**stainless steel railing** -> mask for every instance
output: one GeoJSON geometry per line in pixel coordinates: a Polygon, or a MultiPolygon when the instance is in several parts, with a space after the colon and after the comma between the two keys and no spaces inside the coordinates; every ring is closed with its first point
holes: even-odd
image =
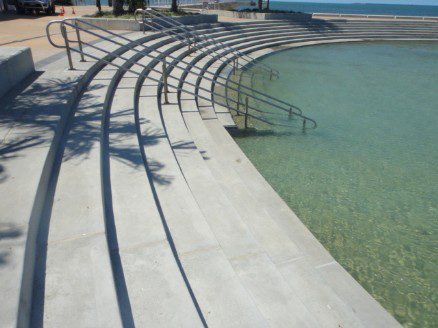
{"type": "MultiPolygon", "coordinates": [[[[124,36],[108,30],[83,20],[74,18],[55,21],[50,22],[46,27],[46,31],[49,42],[55,47],[66,49],[70,69],[74,69],[72,57],[72,52],[78,53],[81,57],[81,61],[85,61],[85,56],[143,77],[164,85],[164,95],[166,100],[169,87],[181,92],[189,94],[195,97],[195,99],[203,99],[227,107],[231,110],[239,114],[245,115],[246,121],[248,117],[270,125],[275,125],[270,121],[253,113],[261,113],[260,109],[249,106],[245,106],[245,111],[241,111],[240,109],[229,105],[229,101],[239,108],[240,100],[228,99],[214,91],[184,80],[184,84],[194,88],[195,92],[190,91],[177,85],[170,84],[168,80],[178,83],[179,79],[169,74],[174,69],[182,70],[186,74],[191,74],[198,78],[203,78],[220,85],[226,87],[226,84],[215,81],[203,75],[207,71],[189,63],[181,60],[167,53],[161,52],[156,49],[150,48],[140,42],[132,40],[124,36]],[[161,62],[163,66],[161,70],[157,69],[153,66],[149,67],[115,52],[111,51],[91,42],[87,42],[81,39],[81,32],[107,42],[111,45],[116,46],[126,51],[132,51],[141,56],[150,58],[157,62],[161,62]],[[64,44],[60,45],[53,42],[51,32],[51,27],[58,24],[64,44]],[[130,68],[114,63],[114,59],[120,59],[130,64],[130,68]],[[140,66],[142,70],[146,70],[148,74],[140,73],[131,68],[135,66],[140,66]],[[154,78],[148,72],[156,72],[162,76],[159,78],[154,78]],[[199,90],[208,93],[210,97],[200,95],[199,90]],[[193,69],[198,69],[200,73],[194,72],[193,69]],[[69,35],[74,35],[76,39],[69,37],[69,35]],[[225,102],[220,101],[221,97],[225,99],[225,102]],[[71,45],[74,44],[78,44],[77,48],[71,45]],[[177,66],[182,63],[185,67],[177,66]],[[68,27],[71,31],[66,31],[68,27]],[[83,26],[90,27],[88,29],[83,26]],[[168,61],[169,57],[172,61],[168,61]],[[108,35],[101,35],[104,33],[108,35]]],[[[272,107],[286,111],[296,119],[302,120],[302,129],[316,128],[316,122],[312,119],[305,116],[298,112],[292,110],[292,107],[285,108],[264,99],[253,96],[249,92],[240,91],[241,94],[245,95],[247,99],[254,99],[272,107]]],[[[276,125],[291,127],[291,125],[282,123],[276,123],[276,125]]],[[[231,88],[235,91],[239,91],[237,88],[231,88]]]]}
{"type": "MultiPolygon", "coordinates": [[[[267,94],[241,84],[240,82],[231,81],[221,76],[217,76],[209,71],[202,70],[201,74],[206,74],[212,77],[210,78],[205,78],[210,81],[223,86],[223,82],[233,91],[238,91],[239,95],[248,96],[249,92],[257,98],[262,97],[281,106],[286,106],[288,113],[291,109],[295,113],[302,114],[302,110],[297,107],[267,94]],[[224,81],[222,82],[215,82],[219,80],[224,81]]],[[[239,59],[232,49],[230,49],[231,61],[230,58],[226,58],[227,54],[224,55],[224,52],[220,53],[215,50],[203,47],[198,43],[191,44],[190,39],[186,44],[189,50],[192,48],[199,50],[213,58],[227,64],[232,63],[234,72],[238,69],[239,59]]],[[[187,39],[186,33],[182,32],[183,36],[181,36],[177,33],[175,34],[170,34],[168,29],[155,29],[154,24],[143,19],[143,26],[147,24],[149,26],[153,29],[169,36],[175,40],[184,43],[187,39]]],[[[145,11],[137,9],[136,14],[140,13],[144,14],[145,11]]],[[[191,64],[183,60],[179,62],[189,65],[191,64]]],[[[221,49],[225,48],[221,44],[221,49]]],[[[156,52],[161,53],[160,51],[156,50],[156,52]]],[[[246,68],[242,65],[241,68],[246,68]]],[[[170,55],[169,57],[173,59],[170,55]]]]}
{"type": "Polygon", "coordinates": [[[276,70],[254,58],[247,54],[245,54],[231,46],[213,38],[200,34],[193,27],[181,23],[170,16],[166,16],[151,7],[144,9],[137,9],[135,13],[135,18],[138,23],[140,23],[137,18],[140,13],[143,20],[143,28],[145,25],[147,16],[155,20],[149,23],[148,25],[155,30],[160,30],[154,25],[158,25],[163,32],[169,35],[178,30],[185,32],[184,36],[180,35],[184,33],[178,33],[181,41],[191,45],[191,40],[193,40],[195,45],[197,40],[201,40],[211,46],[219,46],[221,48],[230,50],[232,54],[234,54],[236,58],[240,58],[247,64],[256,65],[259,67],[272,79],[272,77],[279,77],[279,72],[276,70]],[[160,21],[164,23],[164,25],[159,23],[160,21]]]}

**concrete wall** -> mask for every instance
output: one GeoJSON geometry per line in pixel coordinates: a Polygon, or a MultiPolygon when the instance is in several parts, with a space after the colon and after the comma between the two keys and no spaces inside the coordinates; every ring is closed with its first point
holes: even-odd
{"type": "Polygon", "coordinates": [[[383,19],[388,20],[386,19],[403,20],[413,20],[417,21],[419,20],[430,21],[434,21],[438,22],[438,17],[430,16],[411,16],[381,15],[377,15],[355,14],[346,14],[326,13],[314,13],[313,16],[315,18],[321,17],[326,18],[333,18],[331,17],[338,18],[336,17],[343,18],[370,19],[383,19]]]}
{"type": "MultiPolygon", "coordinates": [[[[110,30],[121,30],[138,31],[142,30],[141,25],[137,23],[134,19],[127,19],[105,18],[101,18],[81,17],[80,19],[96,25],[103,28],[110,30]]],[[[193,25],[205,23],[216,23],[218,20],[218,15],[212,14],[206,15],[199,15],[177,16],[172,18],[184,24],[189,25],[193,25]]],[[[161,26],[165,24],[161,21],[157,21],[161,26]]],[[[89,28],[91,27],[85,24],[84,28],[89,28]]],[[[147,26],[145,30],[150,30],[147,26]]]]}
{"type": "Polygon", "coordinates": [[[289,19],[290,20],[307,20],[312,18],[312,14],[299,13],[301,14],[295,13],[268,13],[246,12],[233,11],[217,10],[210,10],[207,12],[217,14],[220,16],[236,18],[252,19],[263,20],[289,19]]]}
{"type": "Polygon", "coordinates": [[[31,73],[35,71],[31,50],[29,47],[4,47],[0,47],[0,97],[7,93],[11,89],[18,84],[31,73]]]}

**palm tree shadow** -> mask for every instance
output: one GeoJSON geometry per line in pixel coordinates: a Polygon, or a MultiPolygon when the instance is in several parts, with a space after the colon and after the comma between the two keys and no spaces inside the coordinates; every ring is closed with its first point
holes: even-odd
{"type": "MultiPolygon", "coordinates": [[[[23,233],[22,229],[10,224],[1,223],[0,226],[0,242],[6,242],[7,244],[7,240],[12,239],[16,239],[22,236],[24,234],[23,233]]],[[[8,264],[10,255],[11,255],[11,250],[7,247],[2,247],[2,249],[0,252],[0,267],[8,264]]]]}

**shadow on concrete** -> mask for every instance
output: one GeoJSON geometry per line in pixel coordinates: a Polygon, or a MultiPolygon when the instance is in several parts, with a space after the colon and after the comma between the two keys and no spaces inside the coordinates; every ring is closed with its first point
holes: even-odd
{"type": "Polygon", "coordinates": [[[309,31],[318,32],[322,33],[326,31],[335,31],[339,30],[339,26],[338,26],[334,23],[330,21],[321,19],[311,19],[307,20],[297,21],[292,21],[297,24],[301,27],[307,28],[309,31]]]}
{"type": "Polygon", "coordinates": [[[50,14],[46,14],[42,12],[38,14],[30,14],[32,13],[26,14],[18,14],[14,11],[6,11],[8,12],[4,12],[0,13],[0,22],[4,21],[8,21],[18,19],[36,19],[40,18],[44,16],[48,16],[53,17],[53,19],[60,17],[60,13],[50,14]]]}
{"type": "MultiPolygon", "coordinates": [[[[65,114],[65,106],[71,96],[71,92],[78,79],[51,79],[35,83],[33,78],[28,85],[23,86],[0,101],[0,125],[8,127],[11,132],[7,134],[0,147],[0,160],[5,161],[20,156],[25,156],[24,150],[31,147],[50,144],[52,140],[60,119],[65,114]]],[[[91,149],[100,142],[102,113],[103,103],[96,103],[90,92],[107,87],[103,83],[87,88],[88,92],[81,96],[81,103],[77,108],[67,137],[62,162],[72,161],[76,166],[88,158],[91,149]]],[[[112,148],[112,155],[127,163],[134,168],[144,163],[130,154],[138,151],[138,147],[132,149],[126,148],[112,148]]],[[[130,137],[132,133],[132,124],[117,123],[111,125],[111,139],[117,138],[116,143],[120,144],[124,139],[130,137]]],[[[146,130],[143,134],[143,144],[155,144],[160,136],[157,131],[146,130]]],[[[110,116],[117,117],[133,115],[133,110],[128,110],[110,116]]],[[[5,178],[6,170],[4,163],[0,174],[5,178]]]]}
{"type": "MultiPolygon", "coordinates": [[[[138,146],[122,146],[125,139],[132,138],[132,134],[136,134],[135,126],[131,123],[123,123],[111,121],[109,124],[110,126],[110,134],[109,153],[112,158],[123,163],[128,166],[134,169],[143,168],[145,164],[138,146]]],[[[168,137],[159,129],[155,129],[148,127],[142,129],[140,141],[141,147],[146,146],[152,146],[157,144],[159,140],[168,137]]],[[[171,183],[173,179],[171,176],[160,174],[160,171],[165,165],[157,160],[149,159],[148,164],[150,166],[151,176],[154,182],[164,185],[167,185],[171,183]]],[[[110,115],[113,118],[134,115],[133,108],[110,115]]],[[[139,124],[149,123],[149,120],[139,119],[139,124]]]]}
{"type": "MultiPolygon", "coordinates": [[[[286,25],[290,25],[292,27],[306,28],[310,31],[316,31],[320,32],[329,31],[334,31],[339,30],[339,27],[334,23],[330,21],[321,19],[297,19],[295,20],[291,19],[287,20],[283,19],[281,20],[274,20],[277,22],[282,23],[286,25]]],[[[226,28],[226,30],[232,31],[236,31],[236,33],[240,33],[241,28],[233,23],[221,23],[221,26],[226,28]]]]}
{"type": "Polygon", "coordinates": [[[249,128],[245,129],[229,129],[228,131],[232,137],[237,139],[241,139],[249,137],[259,137],[274,136],[272,137],[292,136],[303,135],[303,131],[277,131],[270,129],[272,130],[263,130],[252,128],[249,128]]]}
{"type": "MultiPolygon", "coordinates": [[[[12,225],[2,223],[4,224],[0,224],[0,242],[1,242],[8,239],[15,239],[21,237],[23,233],[22,229],[15,227],[12,225]]],[[[3,266],[7,264],[11,252],[6,248],[8,247],[3,247],[3,250],[0,251],[0,266],[3,266]]]]}
{"type": "Polygon", "coordinates": [[[0,165],[0,183],[4,182],[8,177],[8,175],[6,174],[4,166],[1,163],[0,165]]]}
{"type": "MultiPolygon", "coordinates": [[[[6,131],[0,147],[0,157],[2,168],[1,179],[4,183],[7,177],[7,161],[19,157],[26,157],[26,149],[34,147],[51,145],[52,140],[60,119],[65,113],[65,106],[70,98],[73,87],[77,84],[77,79],[73,78],[65,79],[45,79],[35,80],[41,73],[35,75],[18,88],[15,89],[0,100],[0,125],[5,127],[6,131]]],[[[90,132],[90,123],[84,120],[82,128],[78,133],[81,140],[77,143],[68,143],[66,149],[67,155],[67,159],[80,156],[88,153],[91,147],[90,136],[93,140],[93,132],[90,132]]],[[[87,118],[93,120],[92,116],[87,118]]],[[[97,133],[94,139],[97,139],[97,133]]]]}
{"type": "MultiPolygon", "coordinates": [[[[51,173],[53,186],[47,194],[44,207],[46,212],[41,221],[38,237],[38,253],[34,281],[31,321],[33,327],[42,327],[44,323],[45,291],[45,276],[47,261],[47,250],[48,234],[59,171],[63,163],[68,162],[72,165],[79,165],[90,157],[91,151],[100,150],[103,202],[105,214],[106,235],[111,259],[114,280],[118,297],[120,313],[125,327],[133,327],[134,325],[122,265],[118,251],[117,233],[112,212],[111,180],[110,173],[109,159],[113,158],[133,168],[144,167],[144,163],[142,159],[138,145],[133,146],[129,143],[125,146],[125,140],[138,135],[132,119],[123,119],[134,114],[133,108],[114,114],[108,114],[110,110],[102,100],[96,101],[93,91],[108,87],[105,85],[97,84],[89,88],[80,97],[80,102],[68,119],[64,133],[61,138],[65,141],[59,147],[56,163],[51,173]],[[117,118],[119,119],[110,122],[110,118],[117,118]]],[[[169,184],[172,179],[158,174],[165,164],[151,161],[149,165],[152,172],[152,179],[156,182],[162,184],[169,184]]],[[[146,143],[151,144],[157,143],[159,136],[156,131],[146,131],[144,138],[146,143]]],[[[99,161],[97,154],[93,154],[93,161],[99,161]]]]}
{"type": "MultiPolygon", "coordinates": [[[[171,144],[172,149],[175,151],[175,150],[179,150],[178,154],[184,156],[186,156],[186,150],[196,150],[198,149],[193,141],[179,141],[171,144]]],[[[211,158],[206,155],[207,152],[205,151],[200,151],[199,149],[199,152],[204,160],[208,160],[211,158]]]]}
{"type": "MultiPolygon", "coordinates": [[[[24,137],[17,140],[13,140],[11,143],[7,141],[0,146],[0,162],[3,162],[19,156],[24,156],[22,155],[18,155],[19,151],[23,150],[27,148],[34,147],[39,145],[44,142],[37,136],[33,137],[24,137]]],[[[0,163],[0,183],[5,182],[8,177],[5,166],[0,163]]]]}

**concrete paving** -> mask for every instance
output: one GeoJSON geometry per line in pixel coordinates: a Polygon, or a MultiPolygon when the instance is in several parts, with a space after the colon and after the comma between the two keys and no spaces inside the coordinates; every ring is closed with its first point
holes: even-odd
{"type": "MultiPolygon", "coordinates": [[[[113,60],[120,68],[93,61],[81,63],[74,57],[75,71],[68,71],[65,57],[41,67],[46,72],[32,77],[0,100],[0,191],[3,197],[0,203],[1,221],[0,285],[9,302],[0,309],[1,325],[7,327],[38,325],[53,327],[187,326],[357,327],[399,327],[398,323],[336,262],[273,190],[240,150],[224,128],[220,116],[228,110],[211,102],[211,81],[172,68],[169,60],[169,72],[174,79],[170,86],[183,87],[187,92],[169,94],[170,105],[163,102],[160,64],[153,49],[196,64],[204,70],[228,78],[230,71],[220,59],[231,58],[225,47],[207,46],[219,53],[208,56],[199,51],[194,53],[163,34],[127,35],[147,45],[147,49],[137,45],[131,51],[103,41],[100,46],[127,58],[113,60]],[[205,98],[201,101],[189,92],[200,91],[205,98]]],[[[322,33],[317,29],[284,22],[217,24],[200,27],[203,32],[216,36],[225,43],[260,57],[279,45],[298,46],[329,42],[407,38],[438,39],[436,24],[392,23],[368,24],[356,21],[351,24],[344,21],[322,33]]],[[[101,57],[104,52],[86,49],[101,57]]]]}
{"type": "MultiPolygon", "coordinates": [[[[36,63],[48,57],[63,52],[61,49],[55,48],[50,46],[47,40],[45,28],[48,22],[59,19],[80,17],[81,15],[92,14],[98,10],[95,6],[82,6],[74,7],[76,14],[73,14],[73,7],[65,7],[65,15],[60,17],[60,6],[56,6],[56,14],[50,15],[35,15],[31,14],[23,15],[18,15],[14,13],[0,14],[0,46],[29,47],[31,48],[35,64],[36,63]]],[[[61,41],[60,37],[55,36],[55,41],[61,41]]],[[[103,6],[102,10],[109,10],[109,7],[103,6]]],[[[88,36],[89,41],[94,40],[93,36],[88,36]]]]}

